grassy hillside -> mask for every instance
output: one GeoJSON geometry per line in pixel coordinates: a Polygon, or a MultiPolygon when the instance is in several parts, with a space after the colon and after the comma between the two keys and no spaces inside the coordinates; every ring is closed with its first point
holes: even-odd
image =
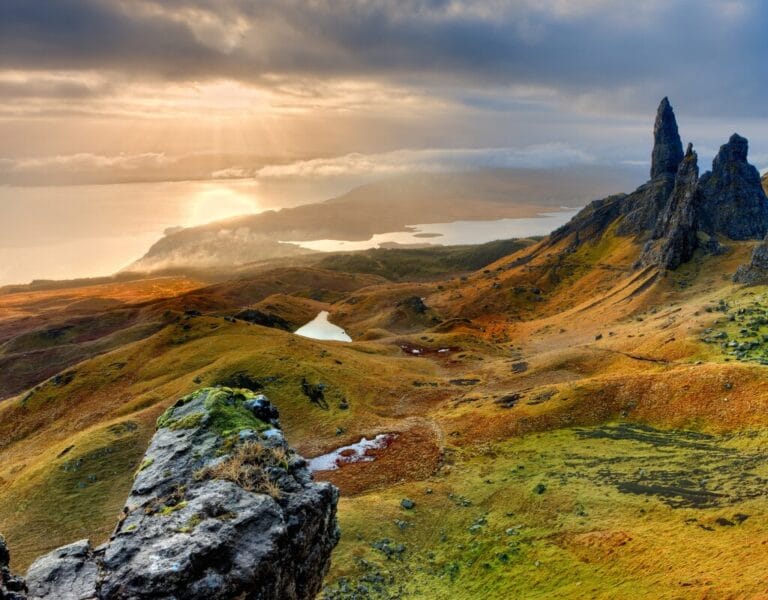
{"type": "Polygon", "coordinates": [[[526,239],[512,239],[495,241],[479,245],[423,248],[415,249],[375,249],[347,254],[335,254],[324,258],[317,262],[318,267],[336,271],[373,274],[394,281],[434,278],[453,273],[475,271],[521,249],[532,245],[535,241],[526,239]]]}
{"type": "Polygon", "coordinates": [[[110,531],[158,415],[177,398],[198,387],[220,383],[261,389],[277,404],[289,441],[308,457],[318,455],[366,437],[388,432],[392,442],[371,461],[317,474],[339,485],[342,538],[327,579],[326,598],[741,598],[766,587],[763,523],[768,509],[763,493],[768,477],[768,389],[767,385],[768,287],[735,287],[728,276],[749,254],[754,243],[731,243],[721,256],[697,255],[691,263],[668,275],[631,269],[638,246],[608,230],[601,238],[576,248],[504,241],[476,248],[377,251],[327,257],[317,266],[285,267],[218,284],[123,282],[128,287],[26,291],[26,297],[3,296],[2,355],[36,357],[40,351],[67,358],[66,367],[30,383],[0,403],[0,528],[14,550],[15,567],[21,569],[42,551],[87,535],[102,541],[110,531]],[[351,344],[315,341],[233,317],[248,307],[298,326],[323,309],[354,338],[351,344]],[[325,386],[322,399],[311,400],[302,383],[325,386]],[[153,328],[134,335],[136,324],[153,328]]]}

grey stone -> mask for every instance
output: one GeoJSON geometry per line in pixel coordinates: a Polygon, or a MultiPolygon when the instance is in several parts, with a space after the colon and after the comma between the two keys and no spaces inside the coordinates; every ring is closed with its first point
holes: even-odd
{"type": "Polygon", "coordinates": [[[650,175],[652,179],[665,174],[675,175],[683,158],[683,149],[674,112],[666,96],[659,105],[654,126],[654,145],[652,153],[652,162],[650,175]]]}
{"type": "MultiPolygon", "coordinates": [[[[306,461],[290,449],[276,426],[278,413],[265,397],[242,389],[204,388],[180,400],[161,417],[123,511],[123,517],[106,545],[93,550],[86,539],[58,549],[36,560],[27,573],[30,598],[42,600],[221,600],[237,598],[266,600],[314,598],[319,592],[339,535],[336,519],[337,489],[330,484],[313,482],[306,461]],[[272,486],[262,488],[219,478],[209,469],[233,458],[242,444],[253,444],[258,439],[264,448],[245,464],[264,474],[272,486]],[[227,420],[234,409],[237,418],[227,420]]],[[[5,547],[0,543],[0,563],[5,547]]],[[[27,596],[7,597],[20,600],[27,596]]]]}
{"type": "Polygon", "coordinates": [[[700,185],[702,198],[699,218],[702,229],[711,235],[722,234],[734,240],[761,239],[768,233],[768,201],[762,187],[759,173],[756,168],[747,162],[748,140],[734,133],[727,143],[722,146],[713,161],[712,170],[701,176],[700,185]]]}
{"type": "Polygon", "coordinates": [[[30,600],[57,598],[61,600],[91,600],[97,598],[97,590],[98,567],[94,557],[92,548],[88,540],[81,540],[60,548],[48,554],[37,559],[30,567],[26,575],[30,600]]]}

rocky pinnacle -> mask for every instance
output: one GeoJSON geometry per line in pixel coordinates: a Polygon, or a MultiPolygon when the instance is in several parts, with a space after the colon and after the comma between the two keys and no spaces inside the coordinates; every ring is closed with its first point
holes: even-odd
{"type": "Polygon", "coordinates": [[[733,240],[760,239],[768,233],[768,200],[762,187],[760,175],[757,169],[747,161],[748,149],[748,140],[734,133],[727,143],[722,145],[712,164],[712,170],[701,177],[700,185],[703,198],[701,220],[701,226],[710,235],[723,234],[733,240]]]}
{"type": "Polygon", "coordinates": [[[654,236],[662,239],[658,249],[657,263],[660,268],[667,269],[675,269],[681,264],[691,259],[698,243],[697,234],[697,215],[699,199],[698,188],[698,178],[699,174],[697,156],[689,143],[684,159],[680,164],[676,175],[675,186],[666,207],[659,219],[654,236]]]}
{"type": "Polygon", "coordinates": [[[654,145],[652,153],[651,179],[667,174],[675,175],[683,158],[683,148],[673,110],[666,96],[659,105],[654,126],[654,145]]]}

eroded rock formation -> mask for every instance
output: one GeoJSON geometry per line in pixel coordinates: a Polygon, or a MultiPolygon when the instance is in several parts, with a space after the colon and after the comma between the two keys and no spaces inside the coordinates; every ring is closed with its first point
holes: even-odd
{"type": "Polygon", "coordinates": [[[748,140],[734,133],[726,144],[721,147],[712,164],[712,170],[703,175],[699,183],[702,196],[700,219],[702,229],[712,235],[720,233],[734,240],[761,239],[768,233],[768,206],[758,170],[747,162],[748,140]]]}
{"type": "Polygon", "coordinates": [[[697,156],[690,143],[683,160],[679,165],[673,190],[657,221],[653,235],[654,241],[649,243],[641,257],[641,262],[658,265],[670,269],[674,269],[691,259],[698,244],[697,232],[699,203],[697,156]]]}
{"type": "MultiPolygon", "coordinates": [[[[180,400],[158,420],[158,428],[135,479],[121,519],[108,543],[94,549],[86,539],[55,550],[33,562],[26,576],[27,594],[0,597],[11,599],[80,600],[177,599],[194,600],[314,598],[319,591],[339,535],[335,516],[338,492],[331,484],[313,482],[305,460],[289,448],[279,428],[276,411],[266,398],[244,389],[204,388],[180,400]]],[[[0,579],[7,588],[2,551],[0,544],[0,579]]]]}
{"type": "Polygon", "coordinates": [[[699,178],[696,154],[690,145],[684,156],[675,116],[668,99],[664,98],[659,106],[654,127],[654,145],[651,157],[651,179],[630,194],[622,194],[595,201],[583,209],[567,224],[554,232],[550,238],[551,245],[570,236],[571,250],[610,231],[620,236],[632,236],[645,245],[635,266],[674,269],[691,259],[697,249],[712,253],[724,251],[717,238],[734,240],[761,239],[768,233],[768,199],[763,189],[758,171],[747,161],[748,141],[735,133],[714,158],[712,169],[699,178]]]}
{"type": "Polygon", "coordinates": [[[683,148],[675,116],[672,108],[667,97],[664,97],[659,105],[654,126],[654,145],[652,153],[651,179],[667,174],[674,176],[677,172],[680,163],[683,159],[683,148]]]}

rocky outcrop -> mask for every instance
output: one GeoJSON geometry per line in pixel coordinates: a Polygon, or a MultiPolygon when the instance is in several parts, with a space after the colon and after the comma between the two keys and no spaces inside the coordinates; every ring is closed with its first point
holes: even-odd
{"type": "Polygon", "coordinates": [[[335,517],[338,492],[331,484],[313,482],[304,459],[289,448],[279,428],[277,412],[264,396],[245,390],[226,388],[204,388],[180,400],[158,420],[158,429],[139,469],[119,523],[108,543],[93,549],[86,539],[60,548],[34,562],[27,573],[28,598],[49,600],[78,599],[110,600],[173,599],[200,600],[313,598],[318,593],[339,535],[335,517]]]}
{"type": "Polygon", "coordinates": [[[697,231],[697,217],[699,200],[697,155],[689,143],[684,159],[679,165],[673,190],[666,205],[658,219],[653,234],[654,241],[648,243],[640,260],[645,265],[654,265],[664,269],[674,269],[691,259],[698,244],[697,231]]]}
{"type": "Polygon", "coordinates": [[[734,240],[761,239],[768,233],[768,200],[762,187],[760,175],[756,168],[747,162],[748,140],[734,133],[727,143],[722,145],[712,164],[712,169],[701,177],[700,185],[702,197],[700,220],[702,229],[711,235],[720,233],[734,240]]]}
{"type": "Polygon", "coordinates": [[[749,285],[762,284],[768,283],[768,236],[753,250],[750,262],[744,265],[739,266],[733,278],[735,282],[749,285]]]}
{"type": "Polygon", "coordinates": [[[650,175],[651,179],[667,174],[673,176],[677,173],[679,165],[683,158],[683,148],[675,116],[669,101],[665,96],[659,105],[654,126],[654,146],[652,152],[652,161],[650,175]]]}
{"type": "Polygon", "coordinates": [[[712,170],[699,178],[696,154],[690,145],[684,156],[675,116],[668,99],[664,97],[659,106],[654,127],[654,146],[652,152],[651,179],[629,195],[617,195],[593,202],[582,210],[568,223],[551,234],[548,244],[553,245],[567,238],[569,252],[585,243],[598,239],[608,232],[620,236],[632,236],[644,246],[635,265],[639,267],[653,266],[662,269],[674,269],[691,259],[697,249],[714,255],[725,250],[717,239],[728,238],[733,240],[762,239],[768,232],[768,203],[758,171],[747,161],[748,141],[735,133],[714,158],[712,170]]]}
{"type": "Polygon", "coordinates": [[[9,570],[10,557],[10,553],[7,547],[4,537],[0,534],[0,600],[22,600],[26,599],[27,586],[23,578],[15,575],[9,570]]]}
{"type": "Polygon", "coordinates": [[[572,248],[578,247],[581,243],[599,237],[612,225],[616,224],[616,234],[624,236],[632,235],[642,238],[648,238],[655,228],[660,214],[664,209],[674,188],[677,169],[683,158],[682,146],[674,113],[668,99],[664,98],[659,106],[654,127],[654,144],[652,154],[651,179],[630,194],[620,194],[592,202],[575,216],[571,221],[551,234],[550,242],[555,243],[568,236],[573,236],[572,248]]]}

